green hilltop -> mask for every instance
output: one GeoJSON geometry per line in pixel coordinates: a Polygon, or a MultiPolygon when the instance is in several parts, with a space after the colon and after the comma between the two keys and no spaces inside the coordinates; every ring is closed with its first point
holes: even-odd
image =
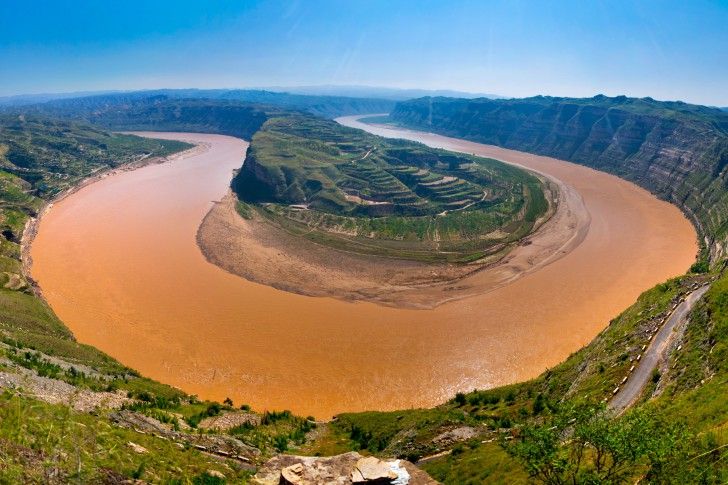
{"type": "Polygon", "coordinates": [[[75,186],[83,179],[101,171],[149,158],[162,157],[190,146],[177,141],[153,140],[127,135],[110,133],[94,127],[50,119],[33,115],[0,114],[0,227],[2,234],[0,241],[0,262],[6,283],[17,288],[26,287],[27,283],[20,269],[20,243],[27,220],[37,215],[45,201],[75,186]]]}
{"type": "Polygon", "coordinates": [[[348,250],[422,260],[472,261],[480,259],[527,234],[548,208],[539,179],[521,170],[497,161],[432,149],[418,143],[387,140],[319,118],[298,114],[270,117],[253,137],[243,167],[233,181],[233,187],[241,200],[258,208],[262,214],[285,227],[320,241],[348,250]],[[483,237],[496,231],[505,235],[498,237],[483,237]]]}

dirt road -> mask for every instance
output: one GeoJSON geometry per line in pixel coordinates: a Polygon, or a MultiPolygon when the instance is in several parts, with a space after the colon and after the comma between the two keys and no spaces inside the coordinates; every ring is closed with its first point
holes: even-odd
{"type": "Polygon", "coordinates": [[[710,285],[706,285],[690,293],[685,300],[680,302],[654,337],[640,359],[639,364],[623,386],[619,390],[609,403],[608,407],[619,414],[636,402],[652,375],[653,370],[664,357],[673,337],[673,331],[685,318],[696,303],[708,289],[710,285]]]}

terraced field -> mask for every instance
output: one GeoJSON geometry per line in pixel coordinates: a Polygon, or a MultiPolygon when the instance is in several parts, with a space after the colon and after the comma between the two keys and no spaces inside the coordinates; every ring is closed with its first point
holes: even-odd
{"type": "Polygon", "coordinates": [[[417,143],[385,139],[326,120],[299,114],[289,114],[269,119],[253,138],[244,166],[232,185],[247,211],[251,207],[267,219],[292,233],[341,249],[370,254],[429,261],[472,262],[505,252],[509,245],[531,231],[550,208],[543,191],[554,190],[533,175],[498,161],[432,149],[417,143]]]}

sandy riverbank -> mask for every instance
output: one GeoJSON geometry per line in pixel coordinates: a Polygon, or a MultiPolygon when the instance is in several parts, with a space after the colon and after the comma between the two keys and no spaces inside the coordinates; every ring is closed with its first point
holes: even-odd
{"type": "Polygon", "coordinates": [[[580,244],[588,232],[590,217],[581,199],[573,189],[558,181],[552,180],[559,188],[558,204],[552,198],[552,209],[533,233],[492,260],[469,265],[433,264],[363,255],[333,249],[290,234],[258,215],[246,220],[235,211],[236,198],[231,192],[214,205],[203,221],[197,234],[197,241],[203,253],[209,261],[232,273],[252,281],[302,295],[335,297],[346,301],[368,301],[390,306],[430,309],[445,303],[494,290],[561,258],[580,244]]]}

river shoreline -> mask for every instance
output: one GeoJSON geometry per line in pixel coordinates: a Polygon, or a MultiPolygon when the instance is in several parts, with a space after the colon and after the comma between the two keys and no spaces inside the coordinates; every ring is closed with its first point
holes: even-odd
{"type": "Polygon", "coordinates": [[[583,242],[559,259],[502,287],[427,310],[390,307],[361,301],[351,303],[328,297],[311,298],[246,281],[206,261],[195,240],[203,219],[228,192],[233,171],[239,169],[247,144],[236,138],[206,134],[150,133],[146,136],[193,139],[211,144],[208,151],[179,161],[151,166],[108,177],[65,198],[44,216],[32,248],[34,274],[52,308],[82,343],[92,345],[143,374],[206,399],[232,399],[259,409],[290,409],[298,414],[325,418],[345,411],[388,410],[437,405],[461,390],[483,389],[532,378],[588,343],[614,316],[633,303],[639,294],[670,277],[683,274],[694,260],[697,247],[694,229],[677,208],[616,177],[576,165],[526,154],[512,153],[573,186],[592,218],[583,242]]]}
{"type": "MultiPolygon", "coordinates": [[[[557,208],[531,233],[490,261],[466,265],[434,264],[357,254],[328,247],[288,233],[256,213],[251,219],[243,219],[235,210],[236,196],[229,192],[221,201],[216,202],[205,217],[197,233],[197,244],[208,261],[231,273],[251,281],[305,296],[331,297],[350,302],[365,301],[392,307],[419,309],[431,309],[446,303],[489,292],[506,285],[559,259],[578,247],[588,232],[590,218],[579,198],[570,196],[557,204],[557,208]]],[[[562,195],[566,196],[568,188],[563,187],[562,195]]]]}

